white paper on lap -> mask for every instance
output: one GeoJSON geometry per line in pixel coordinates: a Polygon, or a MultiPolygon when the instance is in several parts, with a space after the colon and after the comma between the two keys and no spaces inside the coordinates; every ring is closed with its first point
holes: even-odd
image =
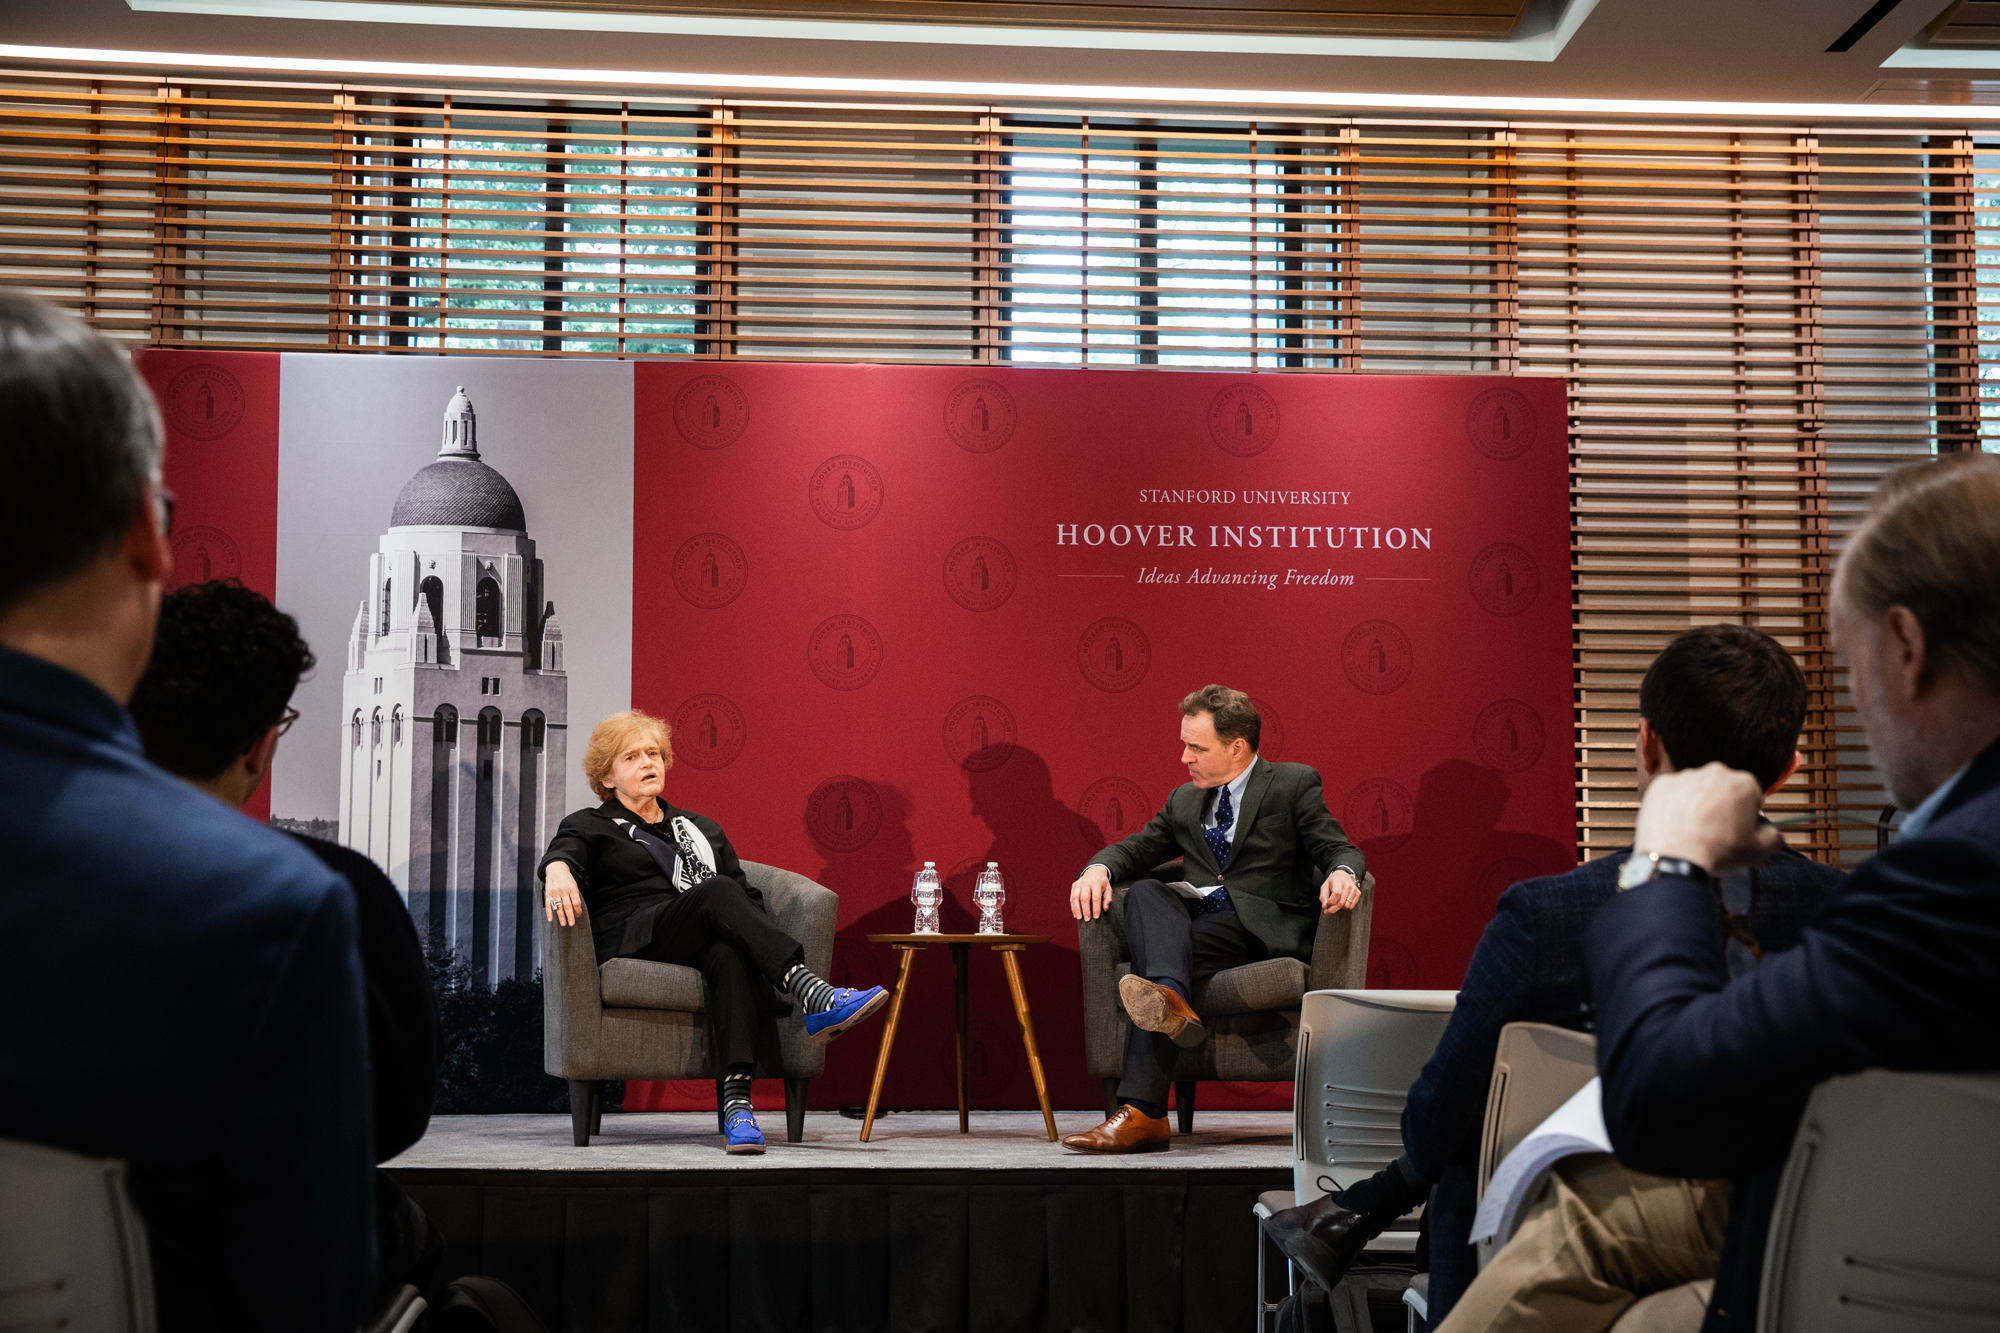
{"type": "Polygon", "coordinates": [[[1600,1080],[1595,1077],[1524,1138],[1500,1163],[1477,1209],[1469,1240],[1476,1242],[1496,1237],[1499,1244],[1511,1236],[1520,1215],[1538,1193],[1543,1176],[1556,1162],[1573,1155],[1612,1151],[1602,1116],[1600,1080]]]}

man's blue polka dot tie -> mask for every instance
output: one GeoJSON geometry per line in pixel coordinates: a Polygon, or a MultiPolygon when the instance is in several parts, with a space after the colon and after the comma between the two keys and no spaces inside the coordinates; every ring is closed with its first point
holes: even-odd
{"type": "Polygon", "coordinates": [[[1204,837],[1213,854],[1220,869],[1226,869],[1230,856],[1230,830],[1235,818],[1228,787],[1224,786],[1219,792],[1216,806],[1214,826],[1204,830],[1204,837]]]}

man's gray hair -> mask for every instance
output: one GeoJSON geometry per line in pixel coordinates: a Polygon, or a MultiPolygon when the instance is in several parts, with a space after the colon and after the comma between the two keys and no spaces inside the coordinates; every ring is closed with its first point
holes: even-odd
{"type": "Polygon", "coordinates": [[[1218,684],[1211,684],[1191,693],[1181,701],[1180,710],[1184,716],[1192,717],[1202,713],[1211,713],[1216,734],[1225,745],[1238,738],[1246,740],[1253,753],[1259,749],[1261,734],[1261,717],[1247,694],[1218,684]]]}
{"type": "Polygon", "coordinates": [[[1981,453],[1954,455],[1900,469],[1884,481],[1845,556],[1844,585],[1850,605],[1878,619],[1896,604],[1908,608],[1922,627],[1928,650],[1986,691],[2000,694],[2000,457],[1981,453]]]}
{"type": "Polygon", "coordinates": [[[124,352],[88,327],[32,296],[0,288],[0,477],[0,612],[12,609],[35,591],[79,572],[120,542],[147,496],[162,455],[161,428],[152,396],[124,352]]]}

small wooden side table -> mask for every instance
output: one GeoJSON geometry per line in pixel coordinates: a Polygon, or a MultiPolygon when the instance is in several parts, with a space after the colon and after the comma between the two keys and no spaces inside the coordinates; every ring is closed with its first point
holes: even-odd
{"type": "Polygon", "coordinates": [[[1021,934],[932,933],[928,934],[871,934],[866,937],[871,943],[888,943],[901,954],[860,1137],[861,1142],[869,1141],[916,954],[935,944],[949,945],[954,959],[955,1025],[959,1121],[960,1133],[968,1133],[969,951],[974,944],[987,945],[1001,956],[1049,1140],[1055,1142],[1057,1132],[1017,955],[1029,945],[1049,943],[1049,936],[1021,934]]]}

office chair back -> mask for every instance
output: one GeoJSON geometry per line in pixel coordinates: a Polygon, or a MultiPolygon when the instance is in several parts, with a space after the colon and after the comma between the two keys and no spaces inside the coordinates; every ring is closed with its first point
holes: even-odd
{"type": "Polygon", "coordinates": [[[0,1328],[64,1328],[122,1333],[154,1333],[156,1325],[149,1251],[143,1224],[126,1191],[124,1163],[90,1158],[37,1144],[0,1139],[0,1328]]]}
{"type": "Polygon", "coordinates": [[[1884,1333],[2000,1326],[2000,1100],[2000,1075],[1944,1075],[1873,1070],[1821,1083],[1808,1103],[1781,1180],[1768,1239],[1758,1318],[1758,1333],[1884,1333]]]}
{"type": "Polygon", "coordinates": [[[1295,1079],[1294,1179],[1296,1200],[1301,1205],[1332,1191],[1351,1186],[1393,1162],[1402,1152],[1400,1122],[1408,1091],[1439,1040],[1455,1005],[1456,991],[1328,990],[1309,992],[1303,997],[1295,1079]]]}
{"type": "MultiPolygon", "coordinates": [[[[1502,1028],[1489,1088],[1476,1181],[1476,1196],[1482,1200],[1497,1167],[1516,1146],[1596,1075],[1595,1039],[1592,1035],[1545,1024],[1516,1022],[1502,1028]]],[[[1476,1264],[1483,1270],[1496,1250],[1493,1238],[1474,1242],[1476,1264]]]]}
{"type": "Polygon", "coordinates": [[[1477,1179],[1477,1196],[1483,1198],[1497,1165],[1530,1133],[1597,1075],[1594,1035],[1545,1024],[1515,1021],[1501,1029],[1486,1107],[1477,1179]]]}

